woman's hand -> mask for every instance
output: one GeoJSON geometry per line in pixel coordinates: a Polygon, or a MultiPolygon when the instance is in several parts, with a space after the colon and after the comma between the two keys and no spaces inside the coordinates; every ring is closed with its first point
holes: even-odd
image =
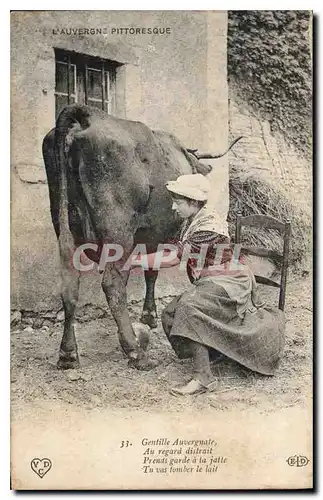
{"type": "Polygon", "coordinates": [[[167,268],[175,266],[179,264],[181,260],[177,256],[175,251],[169,249],[143,255],[138,259],[138,256],[134,256],[134,257],[131,263],[131,268],[140,267],[144,269],[153,269],[158,270],[162,268],[167,268]]]}

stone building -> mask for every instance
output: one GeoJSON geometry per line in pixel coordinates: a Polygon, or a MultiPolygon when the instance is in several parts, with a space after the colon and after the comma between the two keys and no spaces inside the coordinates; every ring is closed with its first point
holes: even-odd
{"type": "MultiPolygon", "coordinates": [[[[11,13],[11,113],[12,229],[12,307],[21,310],[45,310],[59,308],[59,273],[56,240],[50,218],[48,192],[42,156],[42,139],[54,125],[56,114],[68,100],[88,103],[105,109],[116,116],[141,121],[151,127],[165,130],[174,134],[188,147],[196,147],[204,150],[219,151],[226,149],[228,140],[228,99],[226,61],[227,14],[223,11],[145,11],[141,12],[117,11],[27,11],[11,13]]],[[[228,196],[228,167],[225,159],[216,163],[212,177],[223,200],[220,209],[226,212],[228,196]]],[[[83,283],[80,295],[82,303],[106,303],[98,283],[98,276],[93,276],[83,283]]],[[[183,281],[164,272],[158,280],[157,294],[161,295],[178,291],[183,281]]],[[[143,282],[133,278],[130,284],[129,296],[143,292],[143,282]]]]}

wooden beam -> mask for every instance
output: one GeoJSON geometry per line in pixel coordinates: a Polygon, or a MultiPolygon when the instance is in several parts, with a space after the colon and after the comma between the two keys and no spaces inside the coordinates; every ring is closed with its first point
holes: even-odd
{"type": "Polygon", "coordinates": [[[84,66],[84,83],[85,101],[86,106],[88,103],[88,66],[86,63],[84,66]]]}
{"type": "Polygon", "coordinates": [[[102,60],[101,71],[101,85],[102,103],[102,110],[105,110],[105,70],[104,63],[102,60]]]}
{"type": "Polygon", "coordinates": [[[67,72],[67,100],[69,105],[71,100],[70,98],[71,90],[70,74],[71,66],[71,62],[70,55],[68,55],[67,72]]]}

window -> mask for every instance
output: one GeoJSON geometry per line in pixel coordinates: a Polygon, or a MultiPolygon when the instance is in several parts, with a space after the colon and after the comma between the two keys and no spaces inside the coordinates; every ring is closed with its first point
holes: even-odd
{"type": "Polygon", "coordinates": [[[60,112],[65,105],[77,102],[97,107],[106,111],[111,114],[115,114],[116,88],[116,71],[119,64],[112,61],[55,49],[56,70],[55,95],[56,119],[60,112]]]}

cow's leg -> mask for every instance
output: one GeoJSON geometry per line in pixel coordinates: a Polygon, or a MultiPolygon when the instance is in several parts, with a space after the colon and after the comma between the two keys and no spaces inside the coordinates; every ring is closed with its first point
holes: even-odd
{"type": "Polygon", "coordinates": [[[71,267],[73,262],[71,262],[73,247],[72,237],[68,238],[60,236],[59,242],[61,265],[61,270],[62,290],[61,294],[65,316],[64,325],[64,331],[60,346],[59,359],[57,365],[58,369],[70,369],[79,367],[79,362],[76,339],[74,329],[74,323],[75,311],[78,300],[79,284],[79,272],[71,267]]]}
{"type": "Polygon", "coordinates": [[[129,359],[130,364],[136,368],[142,370],[149,370],[156,365],[149,361],[146,353],[141,347],[134,333],[127,308],[127,302],[126,285],[129,274],[129,271],[123,271],[119,265],[108,263],[105,268],[102,281],[102,287],[105,294],[112,314],[118,326],[118,333],[120,344],[129,359]]]}
{"type": "Polygon", "coordinates": [[[150,326],[150,328],[157,328],[157,312],[154,293],[155,289],[155,283],[158,276],[158,270],[147,270],[143,273],[145,274],[146,290],[146,294],[141,318],[141,322],[150,326]]]}

